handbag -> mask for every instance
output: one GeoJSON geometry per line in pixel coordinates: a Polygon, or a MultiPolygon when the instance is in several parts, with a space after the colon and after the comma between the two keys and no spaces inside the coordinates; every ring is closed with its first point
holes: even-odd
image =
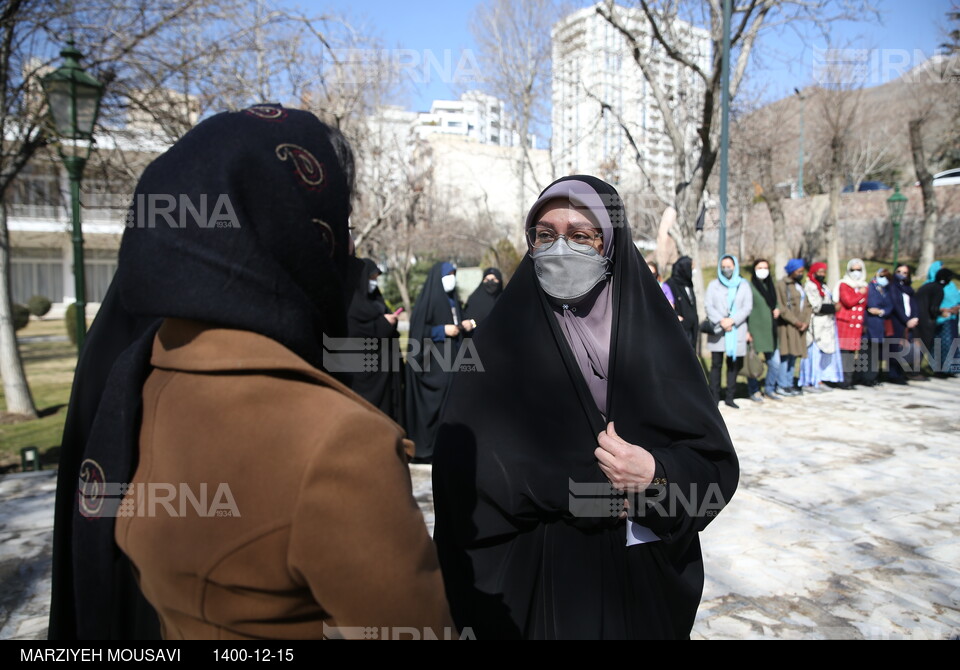
{"type": "Polygon", "coordinates": [[[701,333],[710,334],[714,334],[719,326],[719,324],[715,324],[708,319],[704,319],[704,321],[700,323],[699,329],[701,333]]]}
{"type": "Polygon", "coordinates": [[[836,305],[832,303],[823,303],[821,307],[819,314],[822,315],[830,315],[836,313],[836,305]]]}
{"type": "Polygon", "coordinates": [[[747,377],[751,379],[758,379],[763,376],[764,368],[764,364],[759,355],[756,351],[752,343],[750,342],[744,364],[744,372],[747,377]]]}

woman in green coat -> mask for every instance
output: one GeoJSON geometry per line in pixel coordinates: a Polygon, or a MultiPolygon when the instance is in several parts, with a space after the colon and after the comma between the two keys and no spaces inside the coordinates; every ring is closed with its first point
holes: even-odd
{"type": "Polygon", "coordinates": [[[752,343],[756,353],[764,355],[768,370],[763,394],[761,393],[759,379],[748,378],[748,388],[750,399],[756,402],[763,402],[765,396],[768,400],[777,401],[776,390],[780,360],[777,345],[777,320],[780,315],[777,302],[776,288],[770,274],[770,265],[767,260],[762,259],[755,261],[751,282],[754,308],[748,320],[748,343],[752,343]]]}

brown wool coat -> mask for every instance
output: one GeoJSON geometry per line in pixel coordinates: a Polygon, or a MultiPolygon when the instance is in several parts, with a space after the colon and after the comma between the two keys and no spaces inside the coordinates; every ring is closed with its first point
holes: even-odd
{"type": "MultiPolygon", "coordinates": [[[[167,494],[141,495],[134,516],[120,516],[116,526],[116,542],[133,561],[143,593],[158,611],[165,639],[320,638],[337,626],[346,638],[364,634],[344,627],[389,627],[427,629],[441,639],[453,629],[435,550],[412,492],[406,456],[413,451],[399,426],[324,372],[316,369],[276,341],[250,332],[217,328],[190,321],[167,319],[156,336],[151,362],[155,368],[144,385],[139,464],[133,484],[185,485],[198,499],[206,482],[208,515],[197,513],[195,506],[178,492],[167,508],[157,499],[167,494]],[[215,494],[225,483],[230,496],[215,494]]],[[[134,485],[125,502],[135,503],[138,487],[134,485]]]]}
{"type": "Polygon", "coordinates": [[[798,284],[787,275],[776,282],[777,300],[781,314],[778,320],[778,346],[781,356],[788,355],[794,355],[802,358],[806,356],[807,350],[806,334],[799,332],[798,325],[802,323],[811,324],[812,310],[809,300],[804,300],[802,309],[800,305],[801,299],[797,289],[798,284]]]}

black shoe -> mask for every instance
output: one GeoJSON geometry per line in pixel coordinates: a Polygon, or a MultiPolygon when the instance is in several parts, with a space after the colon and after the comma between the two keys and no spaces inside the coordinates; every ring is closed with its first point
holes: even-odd
{"type": "Polygon", "coordinates": [[[893,384],[906,386],[908,383],[906,379],[902,378],[893,378],[887,380],[888,382],[893,384]]]}
{"type": "Polygon", "coordinates": [[[767,400],[778,402],[782,400],[781,398],[777,397],[776,393],[772,394],[767,394],[765,391],[762,396],[767,400]]]}
{"type": "Polygon", "coordinates": [[[908,375],[907,378],[909,381],[922,382],[927,382],[931,380],[921,373],[917,373],[912,375],[908,375]]]}
{"type": "Polygon", "coordinates": [[[732,400],[726,400],[724,403],[725,405],[734,409],[739,409],[739,406],[732,400]]]}

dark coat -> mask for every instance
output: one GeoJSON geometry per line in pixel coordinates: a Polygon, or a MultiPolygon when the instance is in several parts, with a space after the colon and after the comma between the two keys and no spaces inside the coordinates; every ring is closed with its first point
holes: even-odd
{"type": "Polygon", "coordinates": [[[886,322],[890,319],[893,311],[893,305],[891,293],[889,287],[883,288],[878,285],[875,280],[868,285],[868,310],[875,307],[884,311],[882,316],[873,315],[867,312],[866,319],[866,337],[872,341],[882,341],[885,337],[886,322]]]}
{"type": "Polygon", "coordinates": [[[893,337],[899,339],[905,338],[906,325],[909,320],[918,316],[919,308],[914,289],[910,285],[896,281],[895,279],[890,282],[889,290],[892,302],[891,322],[893,327],[893,337]],[[904,296],[908,298],[910,306],[910,317],[906,312],[904,296]]]}
{"type": "Polygon", "coordinates": [[[944,299],[944,285],[935,281],[924,284],[916,293],[918,308],[917,316],[919,320],[917,335],[929,352],[934,353],[934,342],[937,331],[937,320],[940,315],[940,306],[944,299]]]}

